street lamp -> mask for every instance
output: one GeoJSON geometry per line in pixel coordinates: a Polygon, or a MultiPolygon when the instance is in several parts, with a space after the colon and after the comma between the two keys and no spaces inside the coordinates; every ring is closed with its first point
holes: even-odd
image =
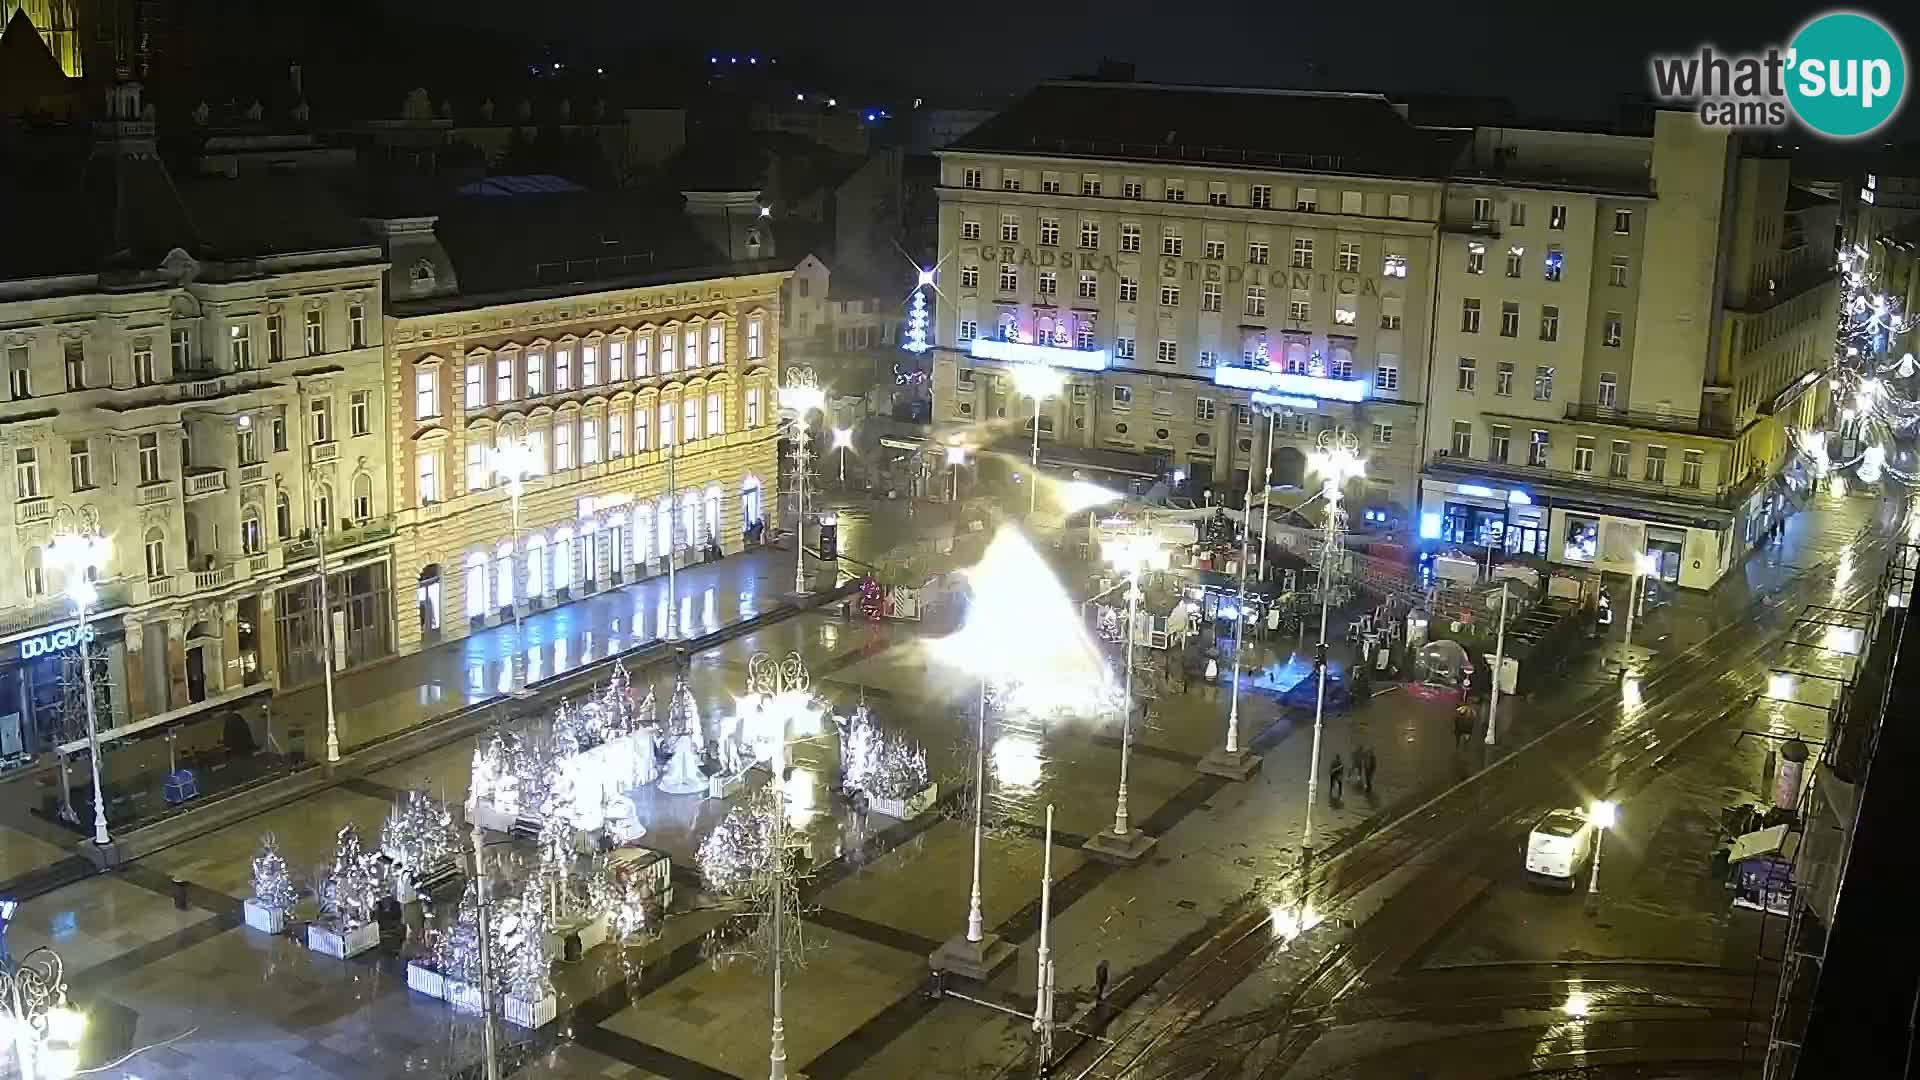
{"type": "Polygon", "coordinates": [[[5,1008],[22,1080],[62,1080],[75,1074],[79,1064],[79,1045],[86,1029],[86,1016],[68,1005],[63,963],[59,955],[44,945],[29,952],[19,963],[0,971],[0,1008],[5,1008]]]}
{"type": "Polygon", "coordinates": [[[771,927],[771,987],[770,1080],[787,1080],[784,1020],[784,939],[788,885],[786,835],[788,808],[786,795],[787,741],[792,730],[816,730],[821,710],[810,695],[810,675],[799,653],[791,653],[781,662],[764,653],[750,657],[746,699],[759,715],[759,736],[768,742],[770,783],[775,799],[772,846],[773,869],[771,927]]]}
{"type": "Polygon", "coordinates": [[[1013,381],[1019,393],[1033,400],[1032,428],[1031,485],[1029,515],[1033,514],[1037,505],[1040,402],[1044,399],[1058,396],[1064,388],[1065,380],[1061,371],[1044,364],[1035,363],[1015,366],[1012,370],[1013,381]]]}
{"type": "Polygon", "coordinates": [[[1492,677],[1490,681],[1490,696],[1486,730],[1484,740],[1486,746],[1494,746],[1496,742],[1497,716],[1500,694],[1500,684],[1504,667],[1504,636],[1507,625],[1509,593],[1507,581],[1503,579],[1501,583],[1499,617],[1492,677]]]}
{"type": "Polygon", "coordinates": [[[1262,515],[1257,575],[1261,582],[1265,582],[1264,561],[1266,552],[1272,488],[1272,461],[1276,419],[1282,409],[1272,405],[1262,405],[1255,403],[1256,411],[1265,413],[1268,422],[1262,496],[1262,515]]]}
{"type": "Polygon", "coordinates": [[[846,482],[846,453],[851,448],[853,441],[853,432],[849,429],[836,427],[833,431],[833,448],[839,452],[840,460],[839,477],[843,490],[846,482]]]}
{"type": "Polygon", "coordinates": [[[1328,431],[1319,435],[1318,448],[1309,459],[1309,470],[1323,478],[1322,495],[1326,502],[1319,586],[1322,598],[1319,641],[1316,647],[1317,689],[1303,843],[1305,849],[1313,845],[1313,820],[1323,734],[1325,697],[1329,664],[1327,634],[1332,579],[1345,521],[1345,512],[1340,505],[1345,483],[1364,474],[1364,463],[1358,456],[1358,441],[1349,433],[1328,431]]]}
{"type": "Polygon", "coordinates": [[[1624,639],[1624,644],[1630,648],[1636,609],[1641,606],[1641,600],[1644,590],[1643,579],[1657,573],[1657,562],[1651,554],[1643,552],[1636,556],[1633,572],[1630,579],[1630,590],[1624,639]]]}
{"type": "Polygon", "coordinates": [[[1614,826],[1617,820],[1617,807],[1614,802],[1606,800],[1597,800],[1589,807],[1589,820],[1597,829],[1591,869],[1589,892],[1597,895],[1601,844],[1606,830],[1614,826]]]}
{"type": "MultiPolygon", "coordinates": [[[[493,474],[506,477],[510,501],[512,521],[512,544],[515,557],[508,565],[517,569],[526,556],[521,539],[524,478],[537,470],[534,451],[523,438],[496,446],[490,454],[493,474]]],[[[522,609],[522,596],[524,576],[516,571],[516,580],[511,584],[515,632],[515,643],[510,680],[510,696],[521,697],[527,696],[524,674],[525,639],[522,609]]]]}
{"type": "Polygon", "coordinates": [[[825,396],[810,367],[795,367],[788,370],[785,383],[780,392],[781,407],[792,415],[794,426],[796,473],[796,566],[795,593],[805,593],[805,505],[810,433],[807,416],[809,412],[824,410],[825,396]]]}
{"type": "Polygon", "coordinates": [[[1137,532],[1117,537],[1103,544],[1102,555],[1109,564],[1127,575],[1127,621],[1120,775],[1113,828],[1091,838],[1084,846],[1090,851],[1131,862],[1145,855],[1155,845],[1156,839],[1130,827],[1128,803],[1128,775],[1131,735],[1131,720],[1134,709],[1133,683],[1135,628],[1141,595],[1140,580],[1143,569],[1161,569],[1169,563],[1167,552],[1151,533],[1137,532]]]}
{"type": "Polygon", "coordinates": [[[965,464],[967,457],[967,450],[963,445],[954,444],[947,447],[945,451],[945,461],[949,467],[950,477],[950,502],[957,503],[958,475],[959,466],[965,464]]]}
{"type": "Polygon", "coordinates": [[[93,668],[87,653],[88,635],[87,612],[98,603],[99,595],[92,578],[110,562],[111,542],[99,534],[63,533],[44,548],[46,561],[62,571],[66,595],[75,606],[75,636],[82,671],[84,700],[94,794],[94,843],[103,848],[111,843],[104,806],[97,710],[93,685],[93,668]]]}

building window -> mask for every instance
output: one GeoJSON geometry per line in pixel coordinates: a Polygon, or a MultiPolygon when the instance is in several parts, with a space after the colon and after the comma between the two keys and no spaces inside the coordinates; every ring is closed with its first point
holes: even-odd
{"type": "Polygon", "coordinates": [[[1184,202],[1186,197],[1184,180],[1176,179],[1168,179],[1164,185],[1164,200],[1170,202],[1184,202]]]}
{"type": "MultiPolygon", "coordinates": [[[[633,415],[634,425],[634,449],[636,453],[647,451],[650,447],[649,433],[652,407],[646,404],[640,404],[635,407],[633,415]]],[[[753,409],[752,417],[757,420],[758,400],[758,390],[749,389],[748,393],[753,409]]]]}
{"type": "Polygon", "coordinates": [[[1452,425],[1451,456],[1465,458],[1471,456],[1472,434],[1472,427],[1469,421],[1454,421],[1452,425]]]}
{"type": "Polygon", "coordinates": [[[1226,251],[1226,241],[1217,239],[1207,239],[1203,245],[1203,258],[1210,260],[1224,260],[1226,251]]]}
{"type": "Polygon", "coordinates": [[[1511,435],[1511,429],[1503,425],[1490,426],[1489,462],[1506,463],[1509,458],[1511,435]]]}
{"type": "Polygon", "coordinates": [[[525,387],[527,397],[538,397],[546,394],[545,353],[541,349],[527,352],[525,359],[525,387]]]}
{"type": "Polygon", "coordinates": [[[1485,259],[1486,249],[1483,243],[1473,242],[1468,244],[1467,251],[1466,272],[1470,274],[1483,274],[1485,270],[1485,259]]]}
{"type": "Polygon", "coordinates": [[[1057,294],[1057,272],[1050,270],[1039,271],[1038,280],[1038,293],[1043,296],[1053,296],[1057,294]]]}
{"type": "Polygon", "coordinates": [[[1119,298],[1122,302],[1135,303],[1138,298],[1138,281],[1130,277],[1122,276],[1119,280],[1119,298]]]}
{"type": "Polygon", "coordinates": [[[70,459],[70,475],[72,490],[78,492],[90,489],[94,486],[91,464],[90,441],[83,439],[69,441],[70,459]]]}
{"type": "MultiPolygon", "coordinates": [[[[975,220],[964,220],[962,224],[962,240],[977,241],[981,239],[982,233],[980,221],[975,220]]],[[[806,295],[806,281],[802,278],[802,296],[806,295]]]]}
{"type": "Polygon", "coordinates": [[[1314,264],[1314,243],[1311,238],[1301,237],[1294,239],[1292,247],[1292,267],[1310,269],[1314,264]]]}
{"type": "Polygon", "coordinates": [[[324,443],[333,441],[331,422],[331,399],[326,397],[319,397],[309,401],[310,443],[324,443]]]}
{"type": "Polygon", "coordinates": [[[1645,481],[1664,484],[1664,479],[1667,450],[1665,446],[1651,445],[1647,448],[1645,459],[1645,481]]]}
{"type": "Polygon", "coordinates": [[[979,269],[977,265],[966,265],[961,268],[960,282],[961,288],[973,289],[978,287],[979,269]]]}
{"type": "Polygon", "coordinates": [[[1168,226],[1163,231],[1163,256],[1181,256],[1184,250],[1183,236],[1176,228],[1168,226]]]}
{"type": "MultiPolygon", "coordinates": [[[[425,505],[439,502],[441,498],[439,467],[439,454],[437,450],[416,448],[416,495],[420,504],[425,505]]],[[[326,513],[316,511],[317,525],[324,528],[327,517],[326,513]]]]}
{"type": "Polygon", "coordinates": [[[1311,306],[1310,301],[1303,299],[1291,299],[1289,303],[1289,320],[1295,322],[1306,322],[1311,320],[1311,306]]]}
{"type": "Polygon", "coordinates": [[[1534,384],[1534,401],[1551,401],[1554,393],[1555,367],[1551,366],[1537,366],[1534,384]]]}
{"type": "Polygon", "coordinates": [[[1492,202],[1490,198],[1482,197],[1475,197],[1472,204],[1472,220],[1476,223],[1487,223],[1492,221],[1492,202]]]}
{"type": "Polygon", "coordinates": [[[1511,246],[1506,257],[1505,276],[1510,279],[1516,279],[1522,276],[1524,256],[1524,248],[1520,246],[1511,246]]]}
{"type": "Polygon", "coordinates": [[[1612,372],[1601,372],[1598,378],[1597,401],[1598,405],[1604,408],[1611,409],[1616,406],[1617,396],[1617,375],[1612,372]]]}
{"type": "Polygon", "coordinates": [[[284,317],[277,313],[266,316],[267,356],[268,362],[276,362],[284,359],[284,317]]]}
{"type": "Polygon", "coordinates": [[[1402,329],[1403,305],[1404,301],[1401,297],[1393,296],[1381,297],[1381,310],[1380,327],[1384,330],[1398,330],[1402,329]]]}
{"type": "Polygon", "coordinates": [[[282,541],[289,539],[292,534],[292,523],[290,503],[290,499],[286,492],[282,490],[276,494],[275,503],[276,538],[282,541]]]}
{"type": "Polygon", "coordinates": [[[348,306],[351,348],[365,348],[368,344],[366,309],[363,304],[355,303],[348,306]]]}
{"type": "Polygon", "coordinates": [[[1265,185],[1252,185],[1249,190],[1249,205],[1255,208],[1266,209],[1271,209],[1273,204],[1273,190],[1271,186],[1265,185]]]}
{"type": "Polygon", "coordinates": [[[675,445],[675,437],[676,415],[674,405],[670,402],[662,402],[657,409],[660,444],[663,449],[675,445]]]}
{"type": "Polygon", "coordinates": [[[1630,261],[1629,256],[1614,256],[1610,258],[1609,273],[1609,286],[1622,287],[1628,286],[1630,261]]]}
{"type": "Polygon", "coordinates": [[[484,490],[490,486],[490,480],[487,455],[488,447],[476,440],[470,440],[466,447],[466,491],[475,492],[484,490]]]}
{"type": "Polygon", "coordinates": [[[978,325],[977,320],[965,319],[959,321],[959,342],[969,342],[977,338],[978,325]]]}
{"type": "Polygon", "coordinates": [[[598,355],[598,347],[591,342],[582,344],[580,353],[581,359],[581,384],[582,388],[600,385],[598,355]]]}
{"type": "Polygon", "coordinates": [[[1138,224],[1124,223],[1120,227],[1120,251],[1124,253],[1138,253],[1141,249],[1142,227],[1138,224]]]}
{"type": "MultiPolygon", "coordinates": [[[[157,380],[151,339],[142,338],[135,341],[132,352],[133,379],[137,386],[153,385],[157,380]]],[[[15,397],[28,396],[16,392],[15,397]]],[[[16,376],[16,390],[18,387],[18,380],[16,376]]],[[[20,352],[24,355],[25,350],[21,348],[20,352]]]]}
{"type": "Polygon", "coordinates": [[[757,314],[749,317],[747,325],[747,355],[749,359],[759,359],[765,356],[764,347],[763,318],[757,314]]]}
{"type": "Polygon", "coordinates": [[[85,373],[84,346],[81,341],[69,341],[64,343],[64,360],[67,391],[82,390],[86,388],[85,373]]]}
{"type": "Polygon", "coordinates": [[[977,168],[965,168],[963,172],[963,187],[970,189],[978,190],[982,188],[983,169],[977,168]]]}
{"type": "Polygon", "coordinates": [[[1513,384],[1515,373],[1515,366],[1512,362],[1501,361],[1496,364],[1496,378],[1495,395],[1502,397],[1511,397],[1513,390],[1513,384]]]}
{"type": "Polygon", "coordinates": [[[1136,355],[1136,340],[1132,337],[1121,336],[1115,338],[1115,352],[1117,357],[1123,359],[1133,359],[1136,355]]]}
{"type": "Polygon", "coordinates": [[[1257,265],[1266,265],[1270,259],[1270,245],[1262,240],[1258,242],[1248,242],[1248,262],[1257,265]]]}
{"type": "Polygon", "coordinates": [[[1592,437],[1578,436],[1576,442],[1573,458],[1573,466],[1575,472],[1590,473],[1593,468],[1595,452],[1595,441],[1592,437]]]}
{"type": "Polygon", "coordinates": [[[1164,364],[1173,364],[1178,362],[1178,343],[1162,339],[1157,345],[1157,361],[1164,364]]]}
{"type": "Polygon", "coordinates": [[[1609,311],[1604,316],[1602,342],[1605,347],[1617,348],[1621,346],[1623,338],[1623,319],[1621,313],[1609,311]]]}
{"type": "Polygon", "coordinates": [[[609,412],[607,420],[607,455],[610,460],[624,457],[626,453],[625,440],[626,415],[624,410],[616,408],[609,412]]]}
{"type": "Polygon", "coordinates": [[[287,418],[287,410],[285,406],[276,406],[272,414],[271,423],[271,431],[273,448],[274,452],[284,452],[288,449],[287,418]]]}
{"type": "Polygon", "coordinates": [[[1563,549],[1563,559],[1575,561],[1589,562],[1596,558],[1599,529],[1598,518],[1579,516],[1569,514],[1566,519],[1566,537],[1563,549]]]}
{"type": "Polygon", "coordinates": [[[1046,194],[1060,194],[1062,189],[1061,179],[1057,173],[1043,173],[1041,191],[1046,194]]]}
{"type": "Polygon", "coordinates": [[[351,512],[354,519],[363,523],[371,519],[373,512],[372,478],[369,474],[362,472],[354,478],[351,496],[351,512]]]}
{"type": "Polygon", "coordinates": [[[15,473],[17,498],[25,500],[38,497],[41,493],[36,451],[32,448],[24,448],[16,451],[16,466],[15,473]]]}
{"type": "Polygon", "coordinates": [[[1203,284],[1202,305],[1202,310],[1208,312],[1218,312],[1222,310],[1223,284],[1216,282],[1207,282],[1203,284]]]}
{"type": "Polygon", "coordinates": [[[1209,184],[1208,205],[1219,206],[1228,206],[1229,196],[1227,185],[1223,183],[1213,182],[1209,184]]]}
{"type": "Polygon", "coordinates": [[[1090,174],[1083,174],[1081,182],[1081,193],[1083,197],[1099,197],[1102,192],[1102,180],[1098,175],[1090,174]]]}
{"type": "Polygon", "coordinates": [[[466,409],[474,409],[482,407],[486,404],[485,395],[485,371],[484,362],[477,361],[466,364],[464,379],[464,401],[466,409]]]}
{"type": "Polygon", "coordinates": [[[1456,391],[1471,393],[1475,391],[1477,374],[1477,362],[1475,358],[1469,357],[1460,357],[1457,362],[1456,381],[1456,391]]]}
{"type": "Polygon", "coordinates": [[[1528,460],[1530,466],[1543,468],[1548,467],[1550,450],[1549,432],[1542,429],[1531,429],[1530,434],[1528,460]]]}
{"type": "Polygon", "coordinates": [[[1614,212],[1613,233],[1621,235],[1631,234],[1632,210],[1620,209],[1614,212]]]}
{"type": "Polygon", "coordinates": [[[1249,286],[1246,291],[1244,313],[1249,316],[1262,317],[1266,316],[1266,305],[1267,297],[1265,288],[1261,286],[1249,286]]]}
{"type": "Polygon", "coordinates": [[[1381,447],[1391,446],[1393,439],[1393,428],[1391,424],[1375,422],[1371,425],[1373,445],[1381,447]]]}
{"type": "Polygon", "coordinates": [[[1195,418],[1197,422],[1210,422],[1214,420],[1216,415],[1216,408],[1215,403],[1211,398],[1200,397],[1195,399],[1195,418]]]}
{"type": "Polygon", "coordinates": [[[1115,385],[1111,390],[1112,408],[1123,411],[1129,409],[1133,399],[1133,392],[1131,387],[1123,385],[1115,385]]]}
{"type": "Polygon", "coordinates": [[[581,463],[586,466],[600,462],[599,425],[597,420],[588,417],[581,420],[581,463]]]}
{"type": "Polygon", "coordinates": [[[1161,306],[1168,307],[1174,307],[1180,305],[1181,291],[1177,285],[1163,284],[1160,288],[1159,301],[1161,306]]]}
{"type": "Polygon", "coordinates": [[[325,351],[323,312],[318,309],[308,309],[303,313],[306,355],[317,355],[325,351]]]}
{"type": "Polygon", "coordinates": [[[1349,293],[1341,293],[1336,295],[1334,310],[1334,321],[1336,325],[1352,326],[1357,324],[1357,295],[1349,293]]]}
{"type": "Polygon", "coordinates": [[[1399,369],[1397,364],[1382,361],[1378,364],[1375,370],[1374,384],[1377,391],[1396,392],[1399,385],[1399,369]]]}
{"type": "Polygon", "coordinates": [[[1702,481],[1704,457],[1703,452],[1695,450],[1683,450],[1682,472],[1680,482],[1682,486],[1696,489],[1701,487],[1702,481]]]}
{"type": "Polygon", "coordinates": [[[1623,440],[1613,440],[1610,447],[1609,476],[1615,479],[1624,479],[1629,475],[1630,457],[1630,443],[1623,440]]]}
{"type": "Polygon", "coordinates": [[[438,397],[438,368],[416,371],[416,420],[423,421],[436,418],[440,415],[438,397]]]}
{"type": "Polygon", "coordinates": [[[553,426],[554,466],[555,472],[574,468],[573,449],[573,422],[569,420],[556,419],[553,426]]]}
{"type": "Polygon", "coordinates": [[[1520,308],[1518,303],[1512,302],[1503,302],[1501,314],[1500,335],[1504,337],[1517,337],[1520,321],[1520,308]]]}
{"type": "Polygon", "coordinates": [[[1555,204],[1550,207],[1549,228],[1555,230],[1565,230],[1567,221],[1567,206],[1563,204],[1555,204]]]}
{"type": "Polygon", "coordinates": [[[1481,306],[1478,298],[1467,298],[1462,300],[1462,310],[1461,331],[1467,333],[1479,333],[1481,324],[1481,306]]]}
{"type": "Polygon", "coordinates": [[[1526,204],[1522,201],[1516,199],[1510,203],[1510,213],[1509,224],[1516,227],[1524,226],[1526,222],[1526,204]]]}
{"type": "Polygon", "coordinates": [[[1042,218],[1040,222],[1039,241],[1040,246],[1058,246],[1060,229],[1059,219],[1051,218],[1042,218]]]}
{"type": "Polygon", "coordinates": [[[1295,210],[1301,212],[1317,212],[1317,190],[1312,188],[1300,188],[1296,190],[1295,210]]]}
{"type": "Polygon", "coordinates": [[[1558,334],[1559,310],[1557,306],[1549,305],[1543,306],[1540,325],[1540,341],[1557,341],[1558,334]]]}
{"type": "Polygon", "coordinates": [[[370,411],[371,391],[353,391],[350,397],[350,423],[351,431],[354,436],[363,436],[371,433],[370,411]]]}
{"type": "Polygon", "coordinates": [[[1140,178],[1128,177],[1123,180],[1123,197],[1130,199],[1144,199],[1144,183],[1140,178]]]}
{"type": "Polygon", "coordinates": [[[1557,245],[1548,247],[1544,261],[1544,280],[1551,282],[1557,282],[1562,280],[1564,271],[1565,259],[1564,250],[1557,245]]]}
{"type": "Polygon", "coordinates": [[[1013,214],[1003,214],[1001,220],[1001,237],[1003,243],[1017,243],[1019,239],[1020,224],[1017,216],[1013,214]]]}
{"type": "Polygon", "coordinates": [[[706,401],[705,434],[709,437],[717,437],[725,434],[723,396],[719,391],[707,394],[706,401]]]}
{"type": "MultiPolygon", "coordinates": [[[[556,348],[553,355],[553,390],[557,393],[569,392],[573,386],[572,355],[570,348],[556,348]]],[[[689,368],[697,366],[697,351],[689,347],[689,368]]],[[[697,340],[696,331],[689,329],[688,337],[697,340]]]]}
{"type": "Polygon", "coordinates": [[[165,577],[167,573],[167,566],[165,554],[164,533],[158,527],[147,530],[144,540],[144,556],[145,568],[148,578],[153,579],[165,577]]]}
{"type": "Polygon", "coordinates": [[[1022,176],[1016,171],[1008,170],[1003,172],[1003,190],[1016,192],[1022,190],[1022,176]]]}
{"type": "Polygon", "coordinates": [[[999,289],[1003,292],[1012,292],[1018,289],[1018,272],[1013,264],[1004,262],[1000,264],[999,281],[999,289]]]}
{"type": "Polygon", "coordinates": [[[1079,320],[1076,327],[1075,336],[1076,348],[1082,351],[1092,351],[1095,347],[1095,334],[1093,324],[1090,317],[1079,320]]]}
{"type": "Polygon", "coordinates": [[[1344,273],[1357,273],[1360,268],[1360,245],[1356,242],[1340,242],[1337,258],[1337,269],[1344,273]]]}
{"type": "Polygon", "coordinates": [[[250,328],[243,325],[230,325],[228,329],[229,333],[229,343],[230,363],[234,370],[247,370],[253,367],[250,328]]]}
{"type": "Polygon", "coordinates": [[[1408,258],[1404,253],[1389,251],[1383,255],[1382,275],[1386,277],[1403,279],[1407,277],[1408,269],[1408,258]]]}
{"type": "Polygon", "coordinates": [[[1089,300],[1097,299],[1097,274],[1092,272],[1080,272],[1078,280],[1078,287],[1077,294],[1078,298],[1089,300]]]}
{"type": "Polygon", "coordinates": [[[176,328],[170,332],[170,364],[172,373],[177,375],[192,369],[192,343],[190,330],[185,328],[176,328]]]}

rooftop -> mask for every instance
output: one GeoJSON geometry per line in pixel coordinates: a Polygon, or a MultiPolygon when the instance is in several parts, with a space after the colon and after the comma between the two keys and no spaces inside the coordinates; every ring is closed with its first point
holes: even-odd
{"type": "Polygon", "coordinates": [[[1423,129],[1410,124],[1384,96],[1128,83],[1056,82],[1042,84],[953,144],[948,150],[1205,164],[1224,164],[1319,172],[1439,179],[1445,177],[1466,133],[1423,129]]]}

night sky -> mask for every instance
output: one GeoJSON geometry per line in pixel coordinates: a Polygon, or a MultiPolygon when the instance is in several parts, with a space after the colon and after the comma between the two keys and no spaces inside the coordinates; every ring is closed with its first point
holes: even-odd
{"type": "MultiPolygon", "coordinates": [[[[1118,0],[1032,4],[928,3],[741,3],[663,6],[624,0],[574,0],[540,7],[533,23],[526,4],[501,0],[416,0],[397,7],[423,19],[489,23],[559,42],[654,44],[681,42],[698,49],[732,48],[844,66],[935,97],[1015,91],[1040,79],[1090,71],[1103,56],[1135,62],[1142,81],[1483,94],[1512,98],[1524,115],[1596,114],[1618,96],[1646,90],[1646,56],[1653,51],[1690,51],[1705,41],[1735,50],[1785,41],[1802,21],[1831,7],[1810,3],[1610,0],[1590,4],[1401,2],[1397,0],[1324,0],[1318,3],[1118,0]]],[[[1920,5],[1881,2],[1853,6],[1890,20],[1907,43],[1910,61],[1920,45],[1920,5]]],[[[1908,107],[1899,126],[1912,134],[1920,110],[1908,107]]]]}

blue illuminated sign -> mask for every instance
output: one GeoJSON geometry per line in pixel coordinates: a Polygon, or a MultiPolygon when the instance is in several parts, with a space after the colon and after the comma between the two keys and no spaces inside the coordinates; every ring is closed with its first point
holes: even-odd
{"type": "Polygon", "coordinates": [[[95,627],[89,625],[81,627],[69,627],[24,639],[20,643],[19,653],[22,659],[29,659],[74,648],[83,642],[91,642],[96,636],[95,627]]]}
{"type": "Polygon", "coordinates": [[[1366,380],[1329,378],[1273,371],[1269,369],[1229,366],[1215,368],[1214,382],[1220,386],[1358,403],[1366,398],[1368,385],[1366,380]]]}
{"type": "Polygon", "coordinates": [[[1108,353],[1104,350],[1079,350],[984,338],[976,338],[972,343],[969,354],[976,358],[997,360],[1012,363],[1033,363],[1057,367],[1091,371],[1105,370],[1108,366],[1108,353]]]}

